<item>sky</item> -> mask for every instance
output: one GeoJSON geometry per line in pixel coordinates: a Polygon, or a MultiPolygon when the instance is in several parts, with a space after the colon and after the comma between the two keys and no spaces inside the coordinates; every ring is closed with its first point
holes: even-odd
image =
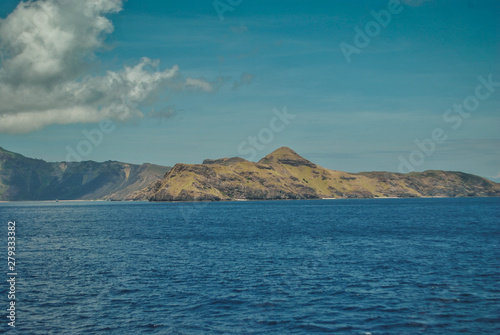
{"type": "Polygon", "coordinates": [[[449,170],[476,174],[500,182],[500,20],[500,1],[449,0],[328,1],[197,0],[140,1],[136,0],[52,0],[25,2],[2,0],[0,8],[0,147],[26,156],[51,161],[112,160],[140,164],[145,162],[171,166],[177,163],[200,163],[205,159],[237,156],[256,161],[281,146],[288,146],[304,157],[326,168],[351,172],[449,170]]]}

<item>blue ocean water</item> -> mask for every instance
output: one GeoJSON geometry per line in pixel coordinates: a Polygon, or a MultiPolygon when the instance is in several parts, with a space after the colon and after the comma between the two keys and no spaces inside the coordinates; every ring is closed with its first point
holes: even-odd
{"type": "MultiPolygon", "coordinates": [[[[8,284],[4,280],[0,295],[1,313],[0,331],[24,334],[305,334],[321,333],[352,334],[500,334],[500,198],[469,199],[385,199],[200,203],[63,202],[0,203],[3,245],[7,245],[7,221],[16,219],[16,329],[7,326],[8,284]]],[[[4,248],[4,276],[7,280],[7,248],[4,248]]]]}

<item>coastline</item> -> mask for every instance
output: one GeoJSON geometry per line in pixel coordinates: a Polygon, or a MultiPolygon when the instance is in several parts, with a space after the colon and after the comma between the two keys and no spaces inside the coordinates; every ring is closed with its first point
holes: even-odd
{"type": "Polygon", "coordinates": [[[8,201],[0,201],[0,204],[7,203],[81,203],[88,202],[111,203],[226,203],[233,202],[237,203],[244,202],[265,202],[288,201],[308,201],[331,200],[374,200],[397,199],[471,199],[500,198],[496,196],[486,196],[464,197],[455,197],[433,196],[427,196],[425,197],[385,197],[363,198],[326,198],[304,199],[236,199],[212,201],[208,200],[194,201],[160,201],[138,200],[106,200],[100,199],[84,200],[80,199],[76,200],[30,200],[8,201]]]}

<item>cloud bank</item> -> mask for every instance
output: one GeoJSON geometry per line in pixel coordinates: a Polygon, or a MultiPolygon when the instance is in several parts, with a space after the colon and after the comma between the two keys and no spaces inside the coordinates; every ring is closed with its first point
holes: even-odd
{"type": "Polygon", "coordinates": [[[65,124],[95,122],[108,118],[123,121],[143,116],[140,109],[141,103],[154,96],[164,89],[214,91],[214,84],[199,78],[183,78],[177,66],[161,71],[158,62],[144,57],[137,65],[114,72],[110,71],[101,76],[92,76],[85,74],[89,66],[95,56],[95,52],[104,46],[104,38],[113,32],[113,23],[105,16],[122,11],[122,0],[46,0],[21,2],[8,17],[0,21],[0,132],[11,133],[24,133],[33,131],[52,124],[65,124]]]}

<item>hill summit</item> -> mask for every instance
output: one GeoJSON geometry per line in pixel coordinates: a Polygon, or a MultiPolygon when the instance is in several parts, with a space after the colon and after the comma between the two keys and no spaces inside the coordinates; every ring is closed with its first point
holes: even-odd
{"type": "Polygon", "coordinates": [[[296,166],[308,166],[313,168],[317,166],[316,165],[304,158],[299,155],[291,149],[287,147],[281,147],[263,158],[259,162],[259,164],[282,164],[296,166]]]}

